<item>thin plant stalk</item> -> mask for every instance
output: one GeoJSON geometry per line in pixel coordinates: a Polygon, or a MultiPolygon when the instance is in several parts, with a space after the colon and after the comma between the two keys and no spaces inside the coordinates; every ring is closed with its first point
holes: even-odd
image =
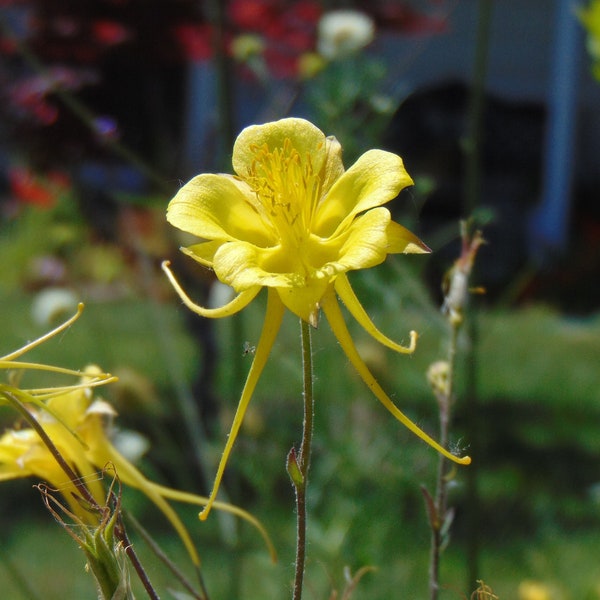
{"type": "MultiPolygon", "coordinates": [[[[448,484],[448,460],[439,454],[434,503],[434,512],[435,518],[432,524],[429,583],[431,600],[437,600],[440,587],[440,569],[441,555],[444,545],[444,528],[445,522],[449,517],[447,506],[448,484]]],[[[451,420],[451,410],[453,401],[458,335],[460,328],[460,323],[452,323],[447,360],[446,385],[444,392],[438,395],[440,422],[440,444],[446,447],[448,443],[451,420]]]]}
{"type": "MultiPolygon", "coordinates": [[[[466,321],[465,317],[469,294],[473,291],[469,287],[469,280],[477,253],[484,241],[479,230],[471,236],[466,222],[461,222],[462,251],[460,255],[446,276],[445,281],[447,287],[444,301],[443,310],[450,328],[450,335],[447,359],[433,364],[428,370],[428,378],[438,402],[440,418],[440,444],[448,446],[453,403],[455,402],[455,383],[459,336],[466,321]]],[[[423,488],[423,492],[427,505],[432,534],[431,539],[430,566],[429,580],[430,600],[437,600],[440,587],[440,565],[441,555],[448,538],[448,531],[452,521],[453,513],[447,506],[448,483],[451,479],[447,459],[440,455],[438,465],[435,494],[434,498],[423,488]]]]}
{"type": "Polygon", "coordinates": [[[201,592],[197,592],[186,576],[172,560],[168,556],[161,547],[152,537],[150,534],[132,514],[128,512],[126,515],[127,520],[132,524],[134,528],[161,562],[170,570],[175,578],[179,581],[194,600],[209,600],[209,596],[207,591],[200,570],[197,571],[201,587],[201,592]]]}
{"type": "Polygon", "coordinates": [[[301,325],[302,360],[303,370],[303,400],[304,412],[302,438],[299,453],[292,449],[288,457],[288,471],[295,489],[297,518],[297,538],[293,600],[301,600],[302,594],[306,555],[307,510],[306,505],[308,474],[310,463],[312,445],[314,410],[313,375],[313,368],[310,325],[302,320],[301,325]]]}
{"type": "Polygon", "coordinates": [[[143,585],[146,592],[151,600],[160,600],[159,596],[152,586],[145,570],[135,551],[132,543],[129,538],[126,530],[122,522],[122,515],[118,515],[119,526],[115,529],[115,533],[118,537],[119,541],[123,545],[125,552],[143,585]]]}

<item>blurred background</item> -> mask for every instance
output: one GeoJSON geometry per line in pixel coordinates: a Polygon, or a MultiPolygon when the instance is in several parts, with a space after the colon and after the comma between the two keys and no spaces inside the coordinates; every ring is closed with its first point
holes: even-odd
{"type": "MultiPolygon", "coordinates": [[[[31,353],[31,359],[77,369],[94,362],[121,379],[102,393],[117,407],[121,431],[137,431],[144,441],[140,467],[156,480],[197,493],[207,493],[262,324],[261,298],[236,318],[215,322],[198,318],[182,307],[159,268],[167,257],[198,303],[221,302],[226,295],[209,274],[178,254],[186,240],[165,224],[167,202],[193,174],[230,171],[231,147],[242,127],[287,116],[303,116],[342,142],[346,167],[373,146],[400,153],[415,184],[389,206],[397,219],[423,238],[433,251],[430,256],[392,257],[382,266],[350,277],[373,320],[394,339],[404,339],[412,328],[420,333],[419,349],[411,359],[390,354],[355,332],[362,355],[394,400],[427,431],[437,432],[437,407],[425,375],[430,363],[446,357],[449,333],[442,312],[442,279],[460,253],[459,221],[469,217],[487,241],[478,256],[472,283],[487,292],[473,297],[467,329],[461,341],[452,443],[469,450],[475,465],[456,474],[449,499],[456,512],[442,566],[443,598],[467,598],[481,578],[504,600],[599,599],[600,458],[600,89],[599,72],[600,4],[581,0],[372,0],[368,3],[318,0],[3,0],[0,5],[0,354],[7,354],[48,330],[85,301],[84,316],[67,332],[31,353]]],[[[378,567],[364,576],[353,598],[426,598],[429,533],[420,485],[433,486],[437,457],[393,420],[358,381],[324,323],[314,335],[317,376],[316,443],[311,482],[307,598],[327,598],[344,587],[343,568],[378,567]]],[[[294,543],[293,493],[285,471],[285,454],[299,441],[302,413],[297,322],[288,318],[257,392],[228,467],[226,496],[260,518],[275,540],[281,559],[275,566],[248,528],[216,516],[201,524],[184,508],[204,562],[203,573],[212,598],[285,598],[291,578],[294,543]]],[[[94,588],[73,543],[48,516],[30,481],[4,482],[0,502],[0,582],[10,598],[76,598],[93,597],[94,588]],[[30,592],[19,583],[18,572],[26,573],[30,592]]],[[[131,492],[131,510],[154,525],[153,533],[185,564],[182,548],[145,500],[131,492]]],[[[1,427],[14,424],[14,414],[1,410],[1,427]]],[[[166,574],[151,574],[168,586],[166,574]]]]}

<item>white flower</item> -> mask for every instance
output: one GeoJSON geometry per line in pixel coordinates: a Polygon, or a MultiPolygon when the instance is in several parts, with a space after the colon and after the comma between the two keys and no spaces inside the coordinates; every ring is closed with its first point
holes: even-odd
{"type": "Polygon", "coordinates": [[[373,20],[364,13],[353,10],[334,10],[324,14],[318,23],[318,37],[317,48],[320,54],[327,59],[332,60],[349,55],[367,46],[374,39],[375,27],[373,20]]]}
{"type": "Polygon", "coordinates": [[[65,288],[54,287],[47,288],[38,293],[33,302],[31,310],[34,321],[40,325],[48,326],[53,324],[59,319],[63,318],[66,314],[71,313],[77,308],[78,300],[74,292],[65,288]]]}

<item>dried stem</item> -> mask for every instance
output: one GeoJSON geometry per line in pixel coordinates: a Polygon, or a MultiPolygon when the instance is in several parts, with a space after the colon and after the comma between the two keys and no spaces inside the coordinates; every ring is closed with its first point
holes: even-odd
{"type": "MultiPolygon", "coordinates": [[[[431,539],[429,583],[431,600],[437,600],[439,591],[440,571],[440,561],[444,543],[444,525],[448,515],[447,503],[448,479],[448,460],[443,456],[439,454],[435,494],[431,527],[432,532],[431,539]]],[[[460,329],[461,322],[452,322],[447,362],[446,386],[443,393],[437,395],[440,419],[440,444],[446,447],[448,443],[451,420],[451,409],[453,401],[458,334],[460,329]]]]}
{"type": "Polygon", "coordinates": [[[201,588],[201,592],[197,592],[186,576],[172,560],[167,555],[156,541],[152,537],[150,534],[132,514],[127,511],[126,518],[158,558],[173,574],[175,578],[179,581],[194,600],[209,600],[209,596],[204,584],[201,573],[198,568],[197,572],[201,588]]]}
{"type": "MultiPolygon", "coordinates": [[[[469,280],[477,253],[484,241],[479,230],[470,236],[467,223],[461,222],[462,251],[447,275],[447,286],[443,309],[450,327],[450,334],[447,361],[433,364],[429,369],[428,376],[439,405],[440,423],[440,442],[444,447],[448,444],[455,384],[456,362],[459,335],[465,323],[465,314],[470,293],[469,280]]],[[[441,553],[445,544],[445,540],[452,516],[447,507],[447,495],[449,476],[447,459],[440,454],[436,483],[435,498],[432,499],[427,491],[423,490],[427,505],[432,534],[430,561],[430,573],[429,584],[431,600],[437,600],[439,592],[439,574],[441,553]]]]}
{"type": "Polygon", "coordinates": [[[133,547],[133,545],[129,539],[126,530],[122,521],[122,514],[118,514],[118,525],[115,529],[115,537],[123,544],[124,550],[139,578],[148,596],[152,600],[160,600],[160,597],[154,589],[146,572],[133,547]]]}

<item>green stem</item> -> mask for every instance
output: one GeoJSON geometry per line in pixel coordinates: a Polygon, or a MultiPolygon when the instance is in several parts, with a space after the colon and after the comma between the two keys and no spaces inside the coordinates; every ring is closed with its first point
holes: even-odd
{"type": "Polygon", "coordinates": [[[130,561],[150,600],[160,600],[160,597],[154,589],[144,568],[135,551],[122,522],[122,515],[118,514],[118,525],[115,529],[115,535],[124,548],[126,554],[130,561]]]}
{"type": "Polygon", "coordinates": [[[172,573],[175,579],[178,580],[194,600],[208,600],[209,597],[202,578],[199,568],[197,574],[199,578],[201,587],[201,592],[196,591],[186,576],[172,560],[168,556],[150,534],[132,514],[128,512],[126,516],[127,521],[131,523],[138,534],[139,534],[155,555],[172,573]]]}
{"type": "Polygon", "coordinates": [[[312,443],[314,410],[313,375],[313,369],[310,325],[302,319],[301,324],[303,378],[303,397],[304,411],[302,439],[297,464],[300,473],[300,477],[292,477],[296,493],[297,527],[297,540],[294,583],[293,592],[293,600],[301,600],[302,594],[306,552],[306,527],[307,521],[306,500],[307,480],[310,463],[312,443]]]}
{"type": "MultiPolygon", "coordinates": [[[[447,459],[439,454],[434,505],[435,509],[436,521],[432,526],[429,587],[430,587],[430,600],[437,600],[439,592],[440,569],[441,555],[443,543],[443,527],[447,511],[447,459]]],[[[448,354],[448,368],[446,392],[443,397],[438,398],[440,413],[440,443],[443,447],[447,447],[448,443],[451,418],[451,408],[453,400],[458,336],[460,323],[452,323],[448,354]]]]}
{"type": "MultiPolygon", "coordinates": [[[[477,348],[479,336],[479,329],[476,311],[472,310],[466,323],[467,341],[467,350],[464,357],[465,367],[465,433],[475,456],[480,454],[481,443],[480,436],[480,407],[478,397],[478,384],[477,377],[478,363],[477,348]]],[[[470,587],[479,578],[480,530],[479,508],[480,504],[478,461],[473,461],[472,467],[466,471],[466,512],[468,516],[467,525],[467,548],[466,555],[468,567],[467,578],[467,583],[470,587]]]]}

